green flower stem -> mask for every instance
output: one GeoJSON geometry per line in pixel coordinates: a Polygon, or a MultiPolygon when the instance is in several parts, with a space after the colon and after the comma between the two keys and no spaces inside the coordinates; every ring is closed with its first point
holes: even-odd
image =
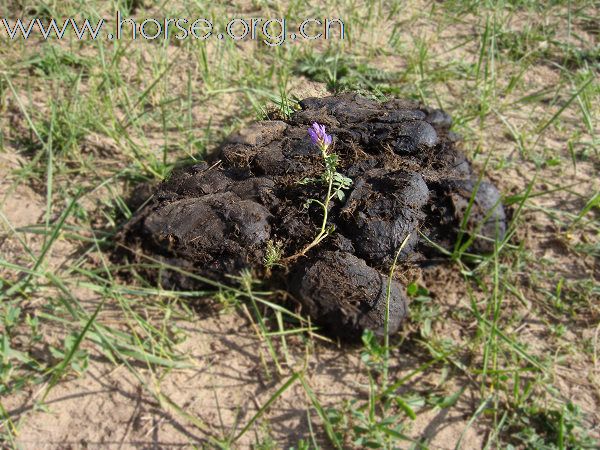
{"type": "Polygon", "coordinates": [[[327,158],[328,156],[326,152],[328,146],[319,146],[326,165],[326,176],[328,185],[327,194],[323,203],[315,199],[314,201],[323,207],[323,220],[320,231],[311,243],[310,243],[299,252],[291,256],[284,259],[284,261],[288,262],[305,255],[308,251],[317,245],[329,235],[329,230],[327,230],[328,213],[329,205],[336,193],[332,193],[335,172],[335,168],[332,168],[327,158]]]}

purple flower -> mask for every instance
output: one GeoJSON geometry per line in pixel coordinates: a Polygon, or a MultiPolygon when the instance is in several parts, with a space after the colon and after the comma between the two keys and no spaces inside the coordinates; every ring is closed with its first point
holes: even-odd
{"type": "Polygon", "coordinates": [[[332,143],[332,136],[327,134],[326,133],[325,126],[317,123],[313,123],[311,127],[308,129],[308,133],[313,143],[324,149],[328,148],[332,143]]]}

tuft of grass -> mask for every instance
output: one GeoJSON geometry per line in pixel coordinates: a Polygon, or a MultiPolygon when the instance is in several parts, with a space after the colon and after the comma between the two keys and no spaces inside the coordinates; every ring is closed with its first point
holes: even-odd
{"type": "Polygon", "coordinates": [[[330,51],[322,54],[312,53],[301,55],[298,59],[296,69],[297,73],[317,82],[324,83],[329,91],[336,93],[350,91],[383,97],[387,94],[399,93],[395,85],[402,80],[401,75],[395,72],[383,71],[363,63],[356,63],[353,59],[342,56],[339,51],[330,51]]]}
{"type": "Polygon", "coordinates": [[[282,258],[283,253],[282,246],[281,242],[274,243],[271,239],[267,243],[264,260],[264,264],[266,269],[271,269],[277,265],[281,265],[280,262],[282,258]]]}

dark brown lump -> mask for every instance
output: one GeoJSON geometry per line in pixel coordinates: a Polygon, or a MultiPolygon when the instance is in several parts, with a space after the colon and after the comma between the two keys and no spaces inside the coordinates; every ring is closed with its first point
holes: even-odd
{"type": "MultiPolygon", "coordinates": [[[[399,261],[425,261],[436,252],[422,235],[446,248],[452,248],[458,236],[472,237],[470,252],[489,252],[506,231],[506,219],[497,188],[473,174],[469,163],[456,144],[456,136],[450,131],[451,119],[445,112],[402,100],[392,100],[382,103],[352,94],[307,99],[300,102],[300,109],[288,120],[268,120],[255,123],[231,136],[221,147],[210,163],[201,163],[178,171],[155,189],[151,198],[124,228],[119,238],[131,250],[126,257],[136,259],[146,255],[206,277],[223,280],[246,269],[288,291],[315,320],[337,336],[357,336],[365,327],[382,332],[385,313],[387,278],[395,254],[404,242],[399,261]],[[328,215],[329,224],[336,230],[305,256],[291,262],[285,267],[266,271],[264,261],[269,246],[279,245],[285,257],[299,252],[316,236],[323,219],[322,210],[314,203],[306,207],[308,199],[323,199],[327,187],[318,180],[323,172],[321,155],[308,136],[307,129],[314,121],[323,124],[334,139],[333,151],[339,155],[339,172],[354,180],[343,201],[334,200],[328,215]],[[466,226],[464,233],[458,233],[463,221],[466,226]]],[[[390,293],[390,331],[397,330],[408,309],[401,285],[393,280],[390,293]]],[[[189,289],[198,287],[198,282],[175,271],[161,271],[160,282],[171,288],[189,289]]]]}

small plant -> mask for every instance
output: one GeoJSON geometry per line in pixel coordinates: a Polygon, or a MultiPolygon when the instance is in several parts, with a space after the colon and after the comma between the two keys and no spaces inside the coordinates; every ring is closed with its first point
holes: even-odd
{"type": "Polygon", "coordinates": [[[337,53],[327,52],[323,54],[307,54],[302,56],[296,65],[295,72],[317,82],[325,83],[330,92],[337,93],[349,91],[382,97],[386,94],[399,94],[398,82],[403,76],[400,72],[383,70],[372,66],[364,62],[356,62],[356,58],[346,58],[337,53]]]}
{"type": "Polygon", "coordinates": [[[267,242],[267,246],[264,259],[263,260],[265,268],[268,270],[272,269],[274,266],[281,265],[280,261],[282,257],[282,243],[270,240],[267,242]]]}
{"type": "Polygon", "coordinates": [[[505,443],[507,449],[523,448],[538,449],[572,449],[597,448],[596,443],[590,434],[585,424],[582,410],[570,401],[560,407],[543,408],[533,405],[518,409],[509,421],[505,443]]]}
{"type": "Polygon", "coordinates": [[[323,219],[321,228],[314,240],[298,253],[287,258],[288,261],[304,255],[334,231],[334,226],[327,226],[329,208],[331,201],[337,197],[342,202],[345,197],[344,190],[348,189],[352,184],[352,180],[337,172],[338,159],[338,155],[329,150],[333,142],[332,136],[327,134],[324,125],[313,123],[311,127],[307,130],[312,141],[319,149],[325,164],[325,170],[320,180],[327,185],[327,193],[323,201],[316,199],[309,199],[306,203],[306,207],[313,203],[319,204],[323,211],[323,219]]]}

